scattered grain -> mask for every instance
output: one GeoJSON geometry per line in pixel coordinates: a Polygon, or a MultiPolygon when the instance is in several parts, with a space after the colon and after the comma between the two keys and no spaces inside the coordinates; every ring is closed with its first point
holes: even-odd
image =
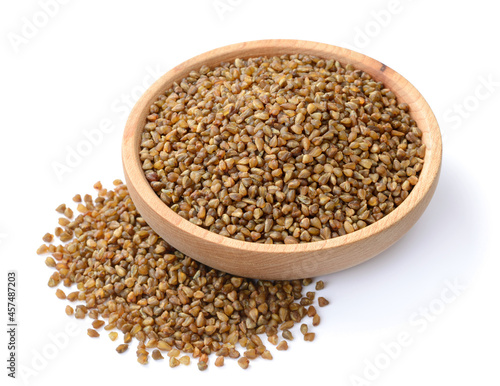
{"type": "Polygon", "coordinates": [[[324,285],[325,286],[323,281],[321,280],[320,280],[316,282],[315,289],[316,290],[318,291],[324,289],[324,285]]]}
{"type": "Polygon", "coordinates": [[[87,335],[93,338],[99,337],[100,335],[96,330],[92,329],[88,329],[87,331],[87,335]]]}
{"type": "Polygon", "coordinates": [[[247,369],[249,366],[249,359],[245,357],[242,357],[238,359],[238,365],[243,369],[247,369]]]}
{"type": "Polygon", "coordinates": [[[55,236],[51,235],[53,234],[47,233],[43,236],[42,240],[47,243],[49,243],[53,241],[53,237],[55,236]]]}
{"type": "Polygon", "coordinates": [[[156,350],[153,350],[152,354],[152,358],[155,360],[159,360],[164,359],[163,355],[161,353],[158,349],[154,349],[156,350]]]}
{"type": "Polygon", "coordinates": [[[66,295],[63,290],[59,289],[57,289],[56,292],[56,296],[60,299],[66,299],[66,295]]]}
{"type": "MultiPolygon", "coordinates": [[[[145,354],[139,354],[137,360],[140,364],[144,365],[148,364],[148,356],[145,354]]],[[[173,367],[172,365],[171,367],[173,367]]]]}
{"type": "Polygon", "coordinates": [[[223,356],[219,356],[215,361],[214,365],[217,367],[222,367],[224,364],[224,358],[223,356]]]}
{"type": "Polygon", "coordinates": [[[116,349],[117,352],[121,354],[122,353],[126,351],[127,351],[128,347],[128,344],[120,344],[116,349]]]}
{"type": "MultiPolygon", "coordinates": [[[[112,341],[118,339],[118,333],[110,330],[117,329],[123,333],[123,344],[117,347],[117,352],[124,352],[134,339],[138,342],[137,359],[140,364],[148,363],[148,350],[152,350],[154,359],[159,358],[161,350],[167,352],[170,365],[188,364],[190,356],[199,359],[198,366],[202,371],[207,367],[210,353],[217,353],[218,357],[246,360],[261,356],[266,359],[273,358],[258,335],[266,332],[269,342],[282,351],[288,348],[286,341],[278,342],[277,332],[282,330],[285,339],[292,339],[291,328],[310,312],[312,306],[307,308],[302,304],[303,300],[312,301],[314,293],[303,294],[303,288],[311,283],[310,279],[274,282],[237,277],[206,267],[172,248],[149,227],[137,211],[131,200],[126,187],[119,181],[115,181],[115,188],[109,191],[96,184],[99,188],[97,198],[85,194],[85,209],[68,223],[56,234],[65,244],[51,246],[51,251],[45,244],[36,252],[53,254],[45,260],[46,265],[55,269],[48,283],[54,288],[62,281],[67,288],[76,285],[77,290],[66,294],[58,288],[55,295],[72,302],[81,302],[74,309],[68,305],[65,312],[79,319],[93,318],[92,327],[87,332],[90,337],[99,337],[98,329],[104,327],[112,341]],[[239,343],[245,349],[242,357],[234,345],[239,343]],[[182,353],[189,354],[177,359],[182,353]]],[[[63,212],[69,213],[68,207],[60,207],[63,212]]],[[[224,359],[217,359],[217,364],[221,364],[224,359]]],[[[231,198],[238,200],[238,195],[231,198]]]]}
{"type": "Polygon", "coordinates": [[[293,340],[294,338],[292,333],[288,330],[284,330],[282,334],[283,338],[287,339],[288,340],[293,340]]]}
{"type": "Polygon", "coordinates": [[[280,341],[276,347],[277,350],[280,351],[284,351],[288,349],[288,345],[286,340],[281,340],[283,341],[280,341]]]}
{"type": "Polygon", "coordinates": [[[98,329],[104,326],[105,324],[105,322],[101,320],[96,320],[92,322],[92,325],[94,329],[98,329]]]}

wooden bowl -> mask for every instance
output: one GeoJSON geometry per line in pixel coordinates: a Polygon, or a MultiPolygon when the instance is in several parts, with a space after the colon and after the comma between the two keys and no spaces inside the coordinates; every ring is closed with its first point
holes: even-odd
{"type": "Polygon", "coordinates": [[[442,145],[438,124],[429,106],[420,93],[403,77],[387,66],[369,57],[347,49],[315,42],[291,40],[261,40],[230,45],[207,52],[188,60],[169,71],[154,83],[141,97],[131,112],[125,127],[122,148],[122,154],[125,177],[131,197],[139,211],[151,227],[170,244],[182,252],[211,267],[240,276],[264,279],[296,279],[326,274],[352,267],[374,257],[397,241],[414,225],[429,203],[437,185],[441,165],[442,145]],[[154,192],[145,177],[139,157],[141,135],[150,107],[159,95],[165,92],[174,81],[178,81],[203,65],[214,66],[240,58],[271,56],[296,53],[307,54],[327,59],[336,59],[344,65],[350,63],[358,69],[365,71],[395,93],[399,102],[406,102],[410,107],[410,113],[423,133],[423,141],[427,148],[423,167],[418,182],[409,195],[394,211],[373,224],[349,234],[328,240],[298,244],[283,244],[271,245],[240,241],[216,234],[193,224],[172,211],[154,192]]]}

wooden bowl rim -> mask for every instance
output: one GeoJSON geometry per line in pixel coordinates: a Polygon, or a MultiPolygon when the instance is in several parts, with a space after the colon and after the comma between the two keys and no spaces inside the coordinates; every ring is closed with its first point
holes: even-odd
{"type": "Polygon", "coordinates": [[[150,208],[168,222],[197,238],[226,247],[247,251],[281,254],[292,252],[309,252],[349,245],[371,237],[397,224],[401,219],[424,199],[439,174],[442,155],[441,135],[437,121],[430,107],[418,90],[407,80],[394,70],[366,55],[344,48],[327,44],[302,40],[282,39],[271,39],[238,43],[214,49],[191,58],[173,68],[162,76],[142,95],[133,108],[125,125],[122,147],[122,158],[124,170],[129,177],[129,181],[141,195],[150,208]],[[204,64],[215,65],[236,58],[246,58],[260,56],[257,52],[274,51],[276,55],[302,53],[338,60],[343,65],[351,63],[359,70],[360,65],[380,69],[377,73],[367,72],[377,81],[383,82],[385,87],[391,89],[399,100],[404,99],[400,97],[399,92],[404,89],[406,97],[411,93],[415,100],[408,102],[411,116],[420,111],[424,116],[417,124],[425,135],[431,135],[427,144],[423,170],[420,173],[419,180],[406,199],[394,211],[372,224],[355,232],[326,240],[295,244],[265,244],[243,241],[219,235],[189,222],[170,209],[156,194],[150,186],[143,171],[139,156],[140,137],[145,121],[139,121],[145,110],[149,110],[152,101],[168,89],[173,82],[182,79],[191,71],[200,67],[204,64]],[[237,55],[242,50],[253,53],[241,56],[237,55]]]}

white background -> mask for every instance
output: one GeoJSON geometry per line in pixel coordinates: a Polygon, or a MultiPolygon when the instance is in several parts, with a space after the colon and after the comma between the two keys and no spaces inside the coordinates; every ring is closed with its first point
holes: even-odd
{"type": "MultiPolygon", "coordinates": [[[[176,1],[156,0],[60,1],[56,7],[43,7],[49,0],[0,3],[0,77],[1,81],[0,150],[1,185],[0,246],[0,312],[6,313],[6,271],[18,271],[18,380],[6,378],[7,336],[2,331],[0,383],[41,385],[138,384],[250,384],[263,381],[297,386],[307,380],[327,385],[499,385],[500,342],[498,224],[500,61],[498,11],[487,1],[315,1],[223,0],[176,1]],[[106,335],[90,340],[85,333],[91,321],[75,321],[64,313],[65,302],[57,299],[47,283],[51,271],[35,253],[43,234],[54,229],[58,217],[53,208],[64,202],[69,203],[75,193],[89,193],[98,179],[109,188],[114,178],[122,178],[120,147],[122,129],[132,102],[162,73],[194,55],[226,44],[266,38],[295,38],[345,46],[367,54],[399,72],[417,87],[432,107],[445,138],[441,179],[433,200],[422,218],[401,241],[374,259],[358,267],[321,278],[328,284],[322,294],[332,302],[320,311],[322,321],[313,344],[294,339],[287,352],[274,352],[274,361],[256,360],[245,373],[232,361],[200,373],[194,365],[170,369],[166,360],[142,367],[135,361],[135,346],[121,357],[106,335]],[[103,125],[112,125],[83,157],[70,159],[71,152],[84,149],[87,134],[102,129],[103,125]],[[406,345],[401,350],[394,348],[403,333],[406,345]],[[61,338],[59,349],[50,342],[54,336],[61,338]],[[392,347],[394,354],[389,360],[384,347],[392,347]],[[69,166],[58,174],[53,165],[69,166]]],[[[6,325],[5,313],[0,319],[6,325]]]]}

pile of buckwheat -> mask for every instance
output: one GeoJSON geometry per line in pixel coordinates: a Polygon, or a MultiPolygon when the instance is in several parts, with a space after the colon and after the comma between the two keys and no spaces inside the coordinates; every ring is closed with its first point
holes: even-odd
{"type": "MultiPolygon", "coordinates": [[[[54,233],[63,244],[54,244],[54,234],[48,233],[42,238],[45,243],[37,249],[37,254],[50,254],[45,261],[46,265],[55,269],[48,282],[49,287],[56,287],[61,283],[70,291],[75,284],[77,289],[67,293],[59,288],[55,295],[78,305],[66,305],[66,313],[80,319],[93,318],[92,327],[87,330],[90,337],[99,337],[104,329],[112,341],[122,340],[115,350],[119,353],[125,352],[133,341],[137,341],[137,361],[147,365],[150,356],[155,360],[160,360],[167,356],[171,367],[189,364],[192,358],[197,359],[200,371],[207,368],[211,354],[215,354],[215,366],[223,366],[226,358],[234,358],[242,368],[247,368],[250,360],[259,357],[272,360],[272,354],[266,347],[263,338],[280,350],[287,350],[289,341],[295,339],[290,330],[297,323],[305,341],[314,341],[315,333],[310,331],[310,326],[317,326],[321,320],[314,305],[316,301],[321,308],[329,303],[322,297],[315,299],[315,292],[309,291],[304,295],[304,287],[313,283],[310,279],[274,282],[237,277],[208,267],[172,248],[151,229],[137,211],[124,184],[116,179],[114,190],[106,190],[99,182],[94,185],[98,197],[76,195],[73,200],[77,205],[78,216],[66,205],[61,205],[55,210],[65,216],[59,218],[59,224],[54,233]],[[307,315],[310,324],[304,321],[307,315]]],[[[319,280],[314,288],[319,291],[325,284],[319,280]]]]}
{"type": "Polygon", "coordinates": [[[173,85],[152,105],[143,131],[140,152],[142,167],[153,190],[176,213],[195,224],[219,234],[241,240],[262,243],[294,243],[320,241],[350,233],[368,226],[391,212],[404,201],[418,181],[425,154],[421,131],[409,114],[409,104],[398,102],[394,93],[368,74],[348,64],[344,68],[339,62],[306,55],[283,55],[279,57],[240,59],[211,68],[204,66],[173,85]]]}

